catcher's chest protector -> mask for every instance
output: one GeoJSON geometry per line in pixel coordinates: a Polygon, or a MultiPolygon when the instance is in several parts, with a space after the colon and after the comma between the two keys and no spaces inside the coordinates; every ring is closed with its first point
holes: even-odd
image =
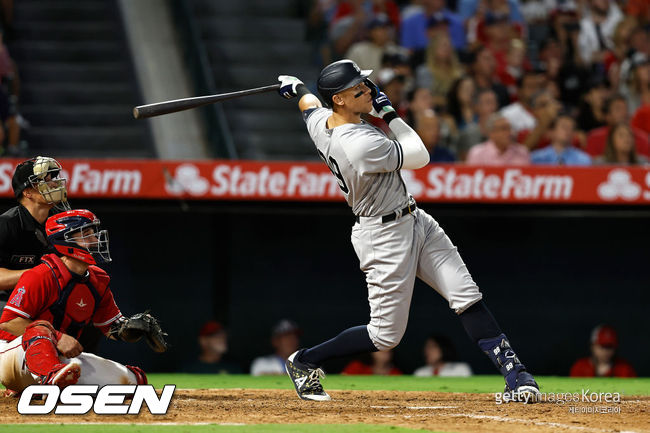
{"type": "Polygon", "coordinates": [[[70,273],[58,256],[51,254],[42,257],[42,262],[48,266],[51,271],[58,289],[59,296],[55,302],[49,306],[49,311],[52,315],[51,322],[54,328],[74,337],[78,337],[83,327],[90,322],[100,305],[101,300],[108,286],[109,278],[98,278],[93,269],[89,268],[88,276],[81,279],[77,276],[70,273]]]}

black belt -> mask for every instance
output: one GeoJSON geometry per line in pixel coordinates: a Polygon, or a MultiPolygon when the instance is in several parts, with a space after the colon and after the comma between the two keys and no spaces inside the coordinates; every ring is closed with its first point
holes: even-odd
{"type": "MultiPolygon", "coordinates": [[[[399,211],[399,212],[401,216],[412,213],[417,209],[417,205],[418,204],[414,203],[408,205],[399,211]]],[[[389,222],[395,220],[397,217],[397,212],[393,212],[393,213],[388,214],[381,217],[383,223],[389,222]]],[[[355,216],[356,222],[359,222],[360,220],[359,216],[355,216]]]]}

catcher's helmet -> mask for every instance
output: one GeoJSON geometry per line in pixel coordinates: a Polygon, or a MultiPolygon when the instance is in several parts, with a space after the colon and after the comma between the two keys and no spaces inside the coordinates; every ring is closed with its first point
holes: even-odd
{"type": "Polygon", "coordinates": [[[330,64],[322,70],[317,81],[318,91],[326,104],[332,105],[332,96],[344,90],[355,86],[366,79],[372,72],[372,70],[361,70],[355,62],[351,60],[345,59],[330,64]]]}
{"type": "Polygon", "coordinates": [[[16,198],[19,198],[24,190],[28,187],[33,187],[39,192],[48,203],[55,204],[60,203],[65,209],[69,209],[67,202],[67,194],[66,185],[67,179],[60,177],[62,167],[54,158],[39,156],[20,163],[16,168],[12,178],[12,186],[16,198]]]}
{"type": "Polygon", "coordinates": [[[108,234],[107,230],[99,230],[100,221],[90,210],[77,209],[59,213],[48,218],[45,227],[48,240],[61,255],[69,256],[89,264],[106,263],[111,261],[108,234]]]}

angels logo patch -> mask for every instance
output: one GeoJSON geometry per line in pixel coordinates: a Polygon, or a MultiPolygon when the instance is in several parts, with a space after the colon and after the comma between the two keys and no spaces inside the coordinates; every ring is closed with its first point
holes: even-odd
{"type": "Polygon", "coordinates": [[[16,288],[16,292],[9,301],[9,303],[15,305],[16,307],[20,307],[22,302],[25,291],[24,286],[17,289],[16,288]]]}

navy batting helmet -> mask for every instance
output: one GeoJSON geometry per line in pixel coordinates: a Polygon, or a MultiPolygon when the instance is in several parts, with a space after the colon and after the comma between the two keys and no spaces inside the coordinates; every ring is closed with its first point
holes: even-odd
{"type": "Polygon", "coordinates": [[[345,59],[330,64],[323,69],[320,74],[317,83],[318,91],[326,104],[332,105],[332,96],[344,90],[355,86],[366,79],[372,72],[372,70],[361,70],[355,62],[347,59],[345,59]]]}

